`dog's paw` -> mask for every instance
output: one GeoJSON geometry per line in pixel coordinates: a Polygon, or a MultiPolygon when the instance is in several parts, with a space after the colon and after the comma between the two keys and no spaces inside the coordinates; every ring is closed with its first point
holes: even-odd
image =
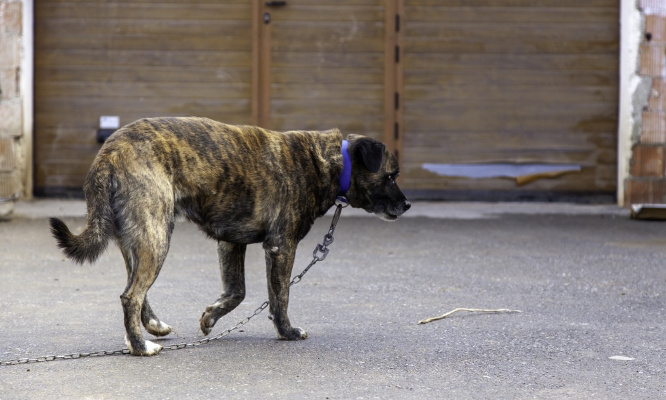
{"type": "Polygon", "coordinates": [[[307,332],[301,328],[296,327],[298,328],[291,328],[282,332],[278,332],[278,338],[281,340],[302,340],[307,338],[307,332]]]}
{"type": "Polygon", "coordinates": [[[206,311],[202,315],[200,319],[200,329],[204,336],[208,335],[211,331],[213,326],[215,325],[216,321],[211,315],[210,312],[206,311]]]}
{"type": "Polygon", "coordinates": [[[137,356],[151,356],[156,355],[162,350],[162,346],[153,342],[147,340],[143,342],[143,348],[139,348],[139,346],[133,347],[127,336],[125,336],[125,342],[131,354],[137,356]]]}
{"type": "Polygon", "coordinates": [[[145,325],[146,331],[151,334],[158,337],[167,335],[171,332],[172,328],[168,325],[159,320],[151,319],[147,325],[145,325]]]}

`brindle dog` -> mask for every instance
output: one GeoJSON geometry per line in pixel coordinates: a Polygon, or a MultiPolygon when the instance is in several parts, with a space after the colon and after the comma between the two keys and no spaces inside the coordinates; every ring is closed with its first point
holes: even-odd
{"type": "MultiPolygon", "coordinates": [[[[133,355],[155,355],[163,348],[159,345],[143,339],[141,323],[150,334],[161,336],[169,334],[172,328],[160,320],[150,307],[146,295],[159,273],[168,251],[175,218],[179,213],[198,225],[208,236],[217,241],[223,288],[222,296],[205,310],[200,320],[200,329],[207,335],[219,318],[233,310],[245,297],[244,260],[246,245],[261,242],[265,248],[270,313],[279,338],[289,340],[307,338],[304,329],[292,327],[287,314],[290,278],[297,244],[309,231],[314,221],[332,207],[340,193],[340,176],[343,171],[342,136],[338,130],[277,132],[249,126],[234,126],[202,118],[156,118],[140,120],[123,127],[111,136],[102,147],[92,165],[84,184],[88,213],[86,227],[80,235],[74,235],[60,219],[50,219],[52,233],[67,256],[77,262],[94,262],[107,246],[109,237],[115,239],[124,257],[129,281],[121,296],[127,344],[133,355]]],[[[358,135],[349,135],[346,143],[351,169],[349,188],[344,194],[350,205],[375,214],[386,220],[394,220],[411,206],[394,181],[398,174],[398,161],[380,142],[358,135]]]]}

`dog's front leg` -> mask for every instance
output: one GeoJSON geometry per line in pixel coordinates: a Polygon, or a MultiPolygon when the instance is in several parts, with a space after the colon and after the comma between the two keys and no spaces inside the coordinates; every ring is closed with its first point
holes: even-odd
{"type": "Polygon", "coordinates": [[[280,339],[287,340],[295,340],[307,338],[307,334],[303,329],[292,327],[287,314],[289,299],[289,290],[291,274],[295,257],[296,245],[283,245],[275,246],[264,243],[266,258],[267,276],[270,318],[272,319],[280,339]]]}

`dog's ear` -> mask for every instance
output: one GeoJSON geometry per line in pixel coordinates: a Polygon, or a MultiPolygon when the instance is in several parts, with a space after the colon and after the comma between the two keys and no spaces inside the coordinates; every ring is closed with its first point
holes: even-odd
{"type": "Polygon", "coordinates": [[[383,143],[367,138],[361,138],[356,140],[352,149],[353,157],[364,165],[367,170],[373,173],[377,173],[381,167],[384,155],[385,147],[383,143]]]}

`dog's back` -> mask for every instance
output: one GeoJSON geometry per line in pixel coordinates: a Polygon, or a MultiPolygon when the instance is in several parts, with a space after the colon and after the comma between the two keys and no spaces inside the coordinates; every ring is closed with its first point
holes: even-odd
{"type": "MultiPolygon", "coordinates": [[[[81,236],[74,236],[62,221],[52,218],[51,228],[65,254],[78,262],[94,261],[106,247],[108,237],[137,236],[132,230],[135,208],[148,209],[155,217],[163,215],[171,231],[173,224],[173,214],[180,213],[199,225],[206,234],[218,240],[248,243],[261,242],[265,231],[278,219],[298,222],[305,218],[303,225],[308,227],[315,218],[323,214],[331,206],[323,198],[335,199],[335,182],[340,173],[341,158],[339,148],[342,136],[338,129],[324,132],[296,131],[282,133],[251,126],[234,126],[203,118],[178,118],[164,117],[139,120],[120,129],[110,137],[100,150],[89,171],[84,186],[89,212],[87,228],[81,236]]],[[[297,236],[307,234],[306,229],[297,236]]]]}

